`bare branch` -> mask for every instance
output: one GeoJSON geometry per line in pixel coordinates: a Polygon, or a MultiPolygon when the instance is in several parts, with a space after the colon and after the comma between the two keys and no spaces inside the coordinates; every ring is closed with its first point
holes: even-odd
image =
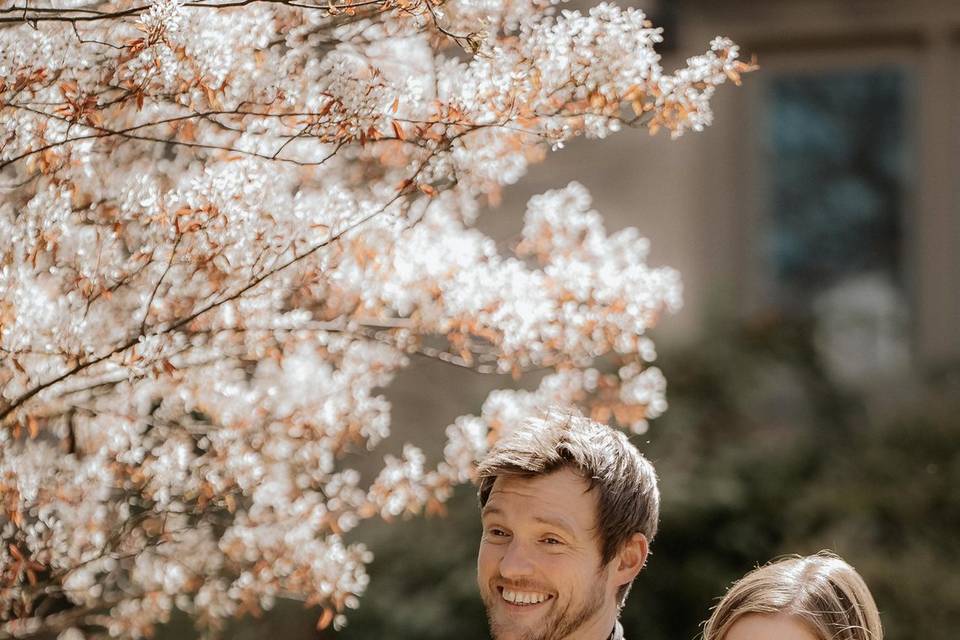
{"type": "MultiPolygon", "coordinates": [[[[41,22],[89,23],[110,20],[116,20],[139,15],[149,10],[151,5],[139,5],[129,9],[106,12],[80,8],[71,9],[41,8],[40,7],[16,6],[0,9],[0,14],[21,14],[13,17],[0,17],[0,24],[11,24],[22,23],[35,24],[41,22]]],[[[184,6],[195,8],[222,9],[241,7],[258,3],[266,3],[319,11],[334,15],[346,10],[374,6],[387,5],[390,0],[364,0],[356,3],[324,4],[311,4],[289,0],[238,0],[231,2],[216,3],[204,2],[187,2],[184,6]]]]}

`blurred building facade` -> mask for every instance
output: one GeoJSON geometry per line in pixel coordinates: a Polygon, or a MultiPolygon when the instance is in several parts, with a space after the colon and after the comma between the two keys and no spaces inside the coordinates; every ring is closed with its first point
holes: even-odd
{"type": "Polygon", "coordinates": [[[680,268],[685,282],[685,308],[678,316],[666,319],[657,334],[661,344],[688,344],[709,334],[717,318],[804,317],[813,323],[824,352],[832,355],[837,380],[852,383],[899,379],[949,366],[960,360],[960,138],[960,1],[920,0],[910,3],[879,0],[663,0],[639,5],[665,28],[664,67],[668,71],[704,49],[716,34],[729,36],[740,45],[744,57],[756,56],[761,69],[745,78],[742,88],[722,87],[714,99],[715,123],[706,131],[676,140],[632,130],[602,141],[580,141],[551,156],[506,194],[505,203],[481,224],[505,240],[519,228],[518,213],[529,195],[577,180],[587,185],[610,229],[634,225],[652,240],[651,262],[680,268]]]}

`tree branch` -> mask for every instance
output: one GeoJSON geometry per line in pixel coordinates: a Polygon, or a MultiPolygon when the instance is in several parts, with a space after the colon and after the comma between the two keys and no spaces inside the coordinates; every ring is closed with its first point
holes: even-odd
{"type": "MultiPolygon", "coordinates": [[[[260,275],[232,294],[214,301],[167,327],[148,333],[141,330],[134,337],[105,354],[84,362],[79,363],[64,373],[52,379],[37,385],[13,400],[4,409],[0,410],[0,423],[26,402],[42,391],[72,376],[131,348],[138,344],[141,338],[150,335],[159,335],[176,330],[188,324],[197,318],[226,303],[237,299],[269,278],[319,251],[388,209],[398,199],[410,191],[408,186],[380,208],[346,227],[336,234],[313,246],[302,254],[298,255],[260,275]]],[[[424,169],[425,162],[417,171],[411,181],[424,169]]]]}
{"type": "MultiPolygon", "coordinates": [[[[41,22],[53,22],[84,23],[118,19],[142,14],[150,9],[152,5],[142,5],[119,11],[107,12],[78,8],[74,9],[36,8],[24,5],[0,9],[0,14],[22,14],[15,17],[0,17],[0,24],[9,24],[26,23],[32,25],[41,22]],[[90,14],[88,15],[68,15],[70,14],[90,14]]],[[[305,9],[322,11],[332,15],[351,9],[376,5],[387,6],[388,0],[366,0],[354,3],[326,4],[307,4],[290,0],[238,0],[219,4],[200,2],[192,2],[184,3],[184,7],[220,9],[241,7],[257,3],[276,4],[305,9]]]]}

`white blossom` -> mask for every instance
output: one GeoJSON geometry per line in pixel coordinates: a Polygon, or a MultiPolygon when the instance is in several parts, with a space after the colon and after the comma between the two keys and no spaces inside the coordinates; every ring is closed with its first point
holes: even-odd
{"type": "Polygon", "coordinates": [[[477,215],[535,162],[576,136],[606,137],[626,126],[665,128],[675,136],[709,125],[714,88],[748,70],[734,43],[721,37],[674,74],[663,71],[654,47],[663,37],[640,10],[603,3],[585,12],[558,10],[552,1],[452,0],[440,6],[416,0],[379,0],[373,5],[272,3],[99,2],[97,20],[75,20],[92,5],[80,1],[28,3],[0,38],[0,357],[0,633],[147,637],[178,608],[207,628],[272,607],[277,597],[296,597],[321,608],[320,623],[341,627],[368,584],[369,550],[341,538],[367,517],[395,518],[437,510],[491,442],[525,419],[552,406],[577,407],[598,419],[639,431],[666,408],[665,386],[647,330],[682,304],[678,272],[646,264],[650,244],[635,228],[608,233],[585,188],[577,182],[530,199],[518,246],[510,254],[474,226],[477,215]],[[443,461],[430,460],[413,443],[388,456],[371,480],[352,467],[349,456],[371,451],[390,436],[391,408],[384,391],[414,357],[493,374],[549,369],[536,390],[494,390],[477,416],[464,415],[447,428],[443,461]],[[35,613],[66,608],[72,617],[61,624],[35,613]]]}

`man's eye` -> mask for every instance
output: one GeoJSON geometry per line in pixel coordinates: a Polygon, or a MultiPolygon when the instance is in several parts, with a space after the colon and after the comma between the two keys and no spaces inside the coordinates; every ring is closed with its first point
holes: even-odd
{"type": "Polygon", "coordinates": [[[562,544],[562,541],[554,537],[547,537],[543,539],[543,542],[549,545],[557,545],[562,544]]]}
{"type": "Polygon", "coordinates": [[[508,535],[504,530],[497,528],[488,529],[488,534],[492,537],[504,537],[508,535]]]}

